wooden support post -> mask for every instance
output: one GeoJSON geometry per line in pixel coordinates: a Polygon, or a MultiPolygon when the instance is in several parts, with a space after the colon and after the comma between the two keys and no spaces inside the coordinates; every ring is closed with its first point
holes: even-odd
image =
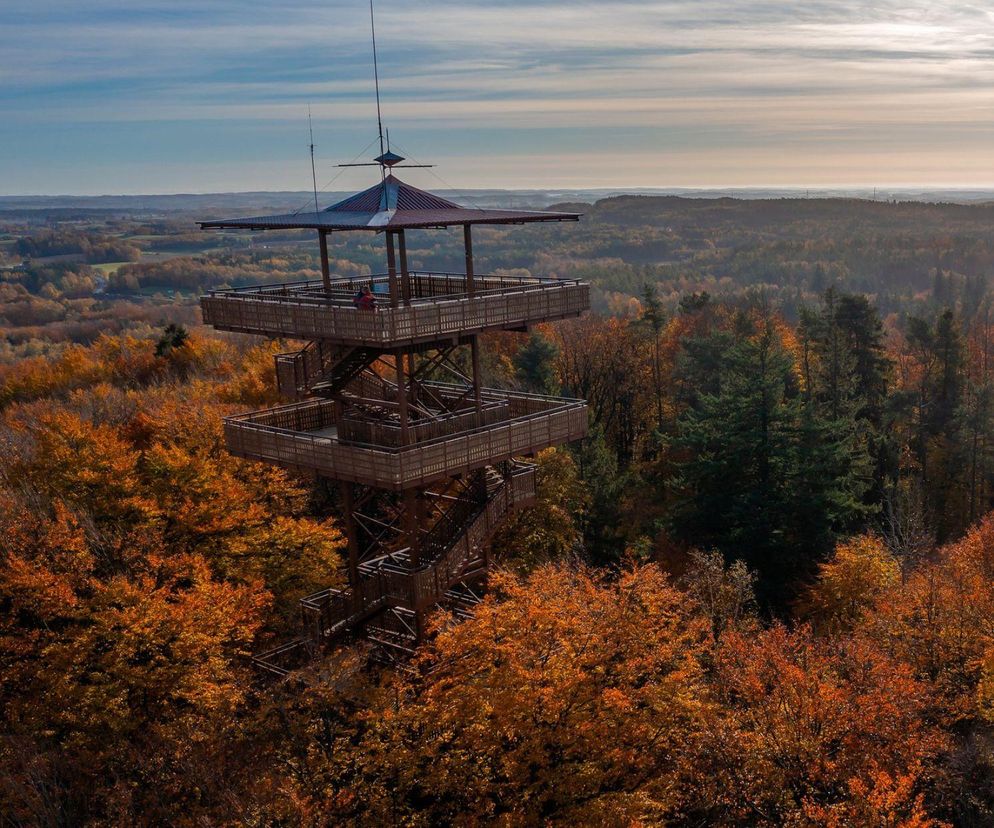
{"type": "Polygon", "coordinates": [[[419,386],[415,378],[416,372],[415,353],[412,351],[407,354],[407,374],[410,380],[410,386],[409,403],[417,405],[419,401],[419,386]]]}
{"type": "Polygon", "coordinates": [[[358,528],[354,515],[355,506],[352,483],[341,481],[340,487],[348,547],[348,570],[350,584],[358,594],[359,575],[358,570],[359,547],[358,528]]]}
{"type": "Polygon", "coordinates": [[[473,256],[471,226],[470,224],[464,224],[464,231],[465,262],[466,276],[466,288],[467,292],[471,297],[475,292],[473,256]]]}
{"type": "Polygon", "coordinates": [[[412,298],[411,281],[408,264],[405,233],[403,229],[396,232],[399,245],[399,251],[402,297],[405,304],[409,304],[412,298]]]}
{"type": "Polygon", "coordinates": [[[386,243],[390,305],[392,307],[396,307],[398,303],[399,292],[398,291],[396,258],[394,244],[393,231],[386,231],[386,243]]]}
{"type": "Polygon", "coordinates": [[[396,381],[398,392],[398,411],[400,423],[400,440],[402,446],[408,444],[409,430],[408,393],[405,378],[405,357],[403,349],[399,349],[394,352],[394,357],[396,373],[396,381]]]}
{"type": "Polygon", "coordinates": [[[480,371],[480,360],[479,337],[478,333],[471,336],[470,344],[471,346],[472,380],[475,404],[478,414],[482,414],[482,391],[480,371]]]}
{"type": "Polygon", "coordinates": [[[404,523],[407,542],[411,552],[411,565],[415,568],[420,567],[420,514],[418,493],[416,489],[406,489],[404,493],[404,523]]]}
{"type": "Polygon", "coordinates": [[[327,239],[327,231],[323,230],[318,231],[319,238],[320,256],[322,280],[325,291],[330,292],[331,288],[329,259],[327,239]]]}

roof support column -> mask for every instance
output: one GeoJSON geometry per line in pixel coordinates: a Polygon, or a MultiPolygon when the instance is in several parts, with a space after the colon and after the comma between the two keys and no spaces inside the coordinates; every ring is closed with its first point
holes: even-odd
{"type": "Polygon", "coordinates": [[[395,308],[398,303],[398,295],[397,273],[396,258],[394,244],[393,231],[385,230],[386,242],[390,306],[395,308]]]}
{"type": "Polygon", "coordinates": [[[475,294],[473,257],[472,242],[471,225],[467,223],[464,226],[465,267],[466,273],[466,283],[467,293],[471,296],[475,294]]]}
{"type": "Polygon", "coordinates": [[[472,380],[475,404],[478,415],[482,414],[482,394],[480,370],[480,359],[479,338],[479,334],[474,334],[471,338],[470,344],[471,348],[472,380]]]}
{"type": "Polygon", "coordinates": [[[330,292],[331,288],[329,259],[327,239],[327,230],[318,230],[320,253],[320,259],[322,276],[322,280],[325,291],[330,292]]]}
{"type": "Polygon", "coordinates": [[[402,229],[397,231],[397,237],[399,244],[399,253],[401,280],[401,287],[403,300],[405,304],[409,304],[411,300],[411,282],[408,264],[406,245],[405,231],[402,229]]]}
{"type": "Polygon", "coordinates": [[[415,353],[412,351],[407,354],[407,373],[410,381],[409,402],[411,404],[417,405],[419,400],[419,385],[416,378],[416,370],[415,353]]]}

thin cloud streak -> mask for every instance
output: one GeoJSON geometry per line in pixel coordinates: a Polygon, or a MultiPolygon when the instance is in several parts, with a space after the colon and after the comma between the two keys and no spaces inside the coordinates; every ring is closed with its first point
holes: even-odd
{"type": "MultiPolygon", "coordinates": [[[[378,6],[385,113],[397,139],[435,161],[458,186],[476,186],[480,175],[463,164],[475,152],[487,152],[489,175],[506,170],[508,186],[634,185],[628,179],[637,169],[645,186],[666,186],[692,175],[694,184],[769,183],[805,173],[809,184],[856,183],[987,184],[994,113],[994,11],[969,3],[818,1],[806,4],[744,0],[722,2],[514,3],[411,1],[378,6]],[[578,163],[570,181],[567,158],[578,163]]],[[[101,169],[105,188],[134,191],[135,172],[125,160],[116,172],[105,164],[104,152],[127,160],[145,145],[150,166],[170,173],[140,179],[189,190],[205,185],[204,165],[219,164],[229,188],[296,188],[302,182],[282,180],[299,150],[302,115],[310,102],[323,146],[349,157],[367,142],[372,125],[367,7],[361,2],[301,2],[279,8],[231,2],[108,2],[31,4],[9,0],[0,11],[0,104],[4,112],[0,142],[13,148],[0,162],[0,189],[9,192],[93,191],[88,166],[101,169]]]]}

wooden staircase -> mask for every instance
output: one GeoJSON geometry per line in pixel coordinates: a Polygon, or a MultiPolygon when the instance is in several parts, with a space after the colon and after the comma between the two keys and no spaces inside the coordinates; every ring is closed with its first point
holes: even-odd
{"type": "Polygon", "coordinates": [[[275,355],[277,385],[281,395],[290,399],[298,400],[314,395],[330,398],[336,396],[354,379],[375,361],[381,352],[377,349],[364,347],[337,346],[317,339],[298,351],[275,355]]]}
{"type": "Polygon", "coordinates": [[[506,478],[493,469],[487,469],[485,494],[478,499],[460,497],[422,541],[419,566],[413,567],[409,549],[396,550],[360,564],[358,584],[340,589],[327,588],[300,600],[304,636],[254,656],[253,663],[266,673],[282,676],[308,662],[321,648],[358,629],[366,640],[387,652],[386,660],[392,663],[410,653],[421,634],[415,620],[419,610],[436,605],[450,609],[457,618],[468,618],[480,596],[467,584],[486,569],[485,546],[493,532],[509,514],[534,500],[535,466],[517,462],[506,478]]]}

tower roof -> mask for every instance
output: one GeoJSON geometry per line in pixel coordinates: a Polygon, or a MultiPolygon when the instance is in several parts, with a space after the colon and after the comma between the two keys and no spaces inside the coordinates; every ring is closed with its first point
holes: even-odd
{"type": "Polygon", "coordinates": [[[294,228],[328,230],[388,230],[408,228],[430,228],[470,224],[515,224],[557,221],[577,221],[580,215],[575,213],[468,208],[407,184],[390,173],[381,182],[317,212],[310,212],[204,221],[200,223],[201,228],[284,229],[294,228]]]}

